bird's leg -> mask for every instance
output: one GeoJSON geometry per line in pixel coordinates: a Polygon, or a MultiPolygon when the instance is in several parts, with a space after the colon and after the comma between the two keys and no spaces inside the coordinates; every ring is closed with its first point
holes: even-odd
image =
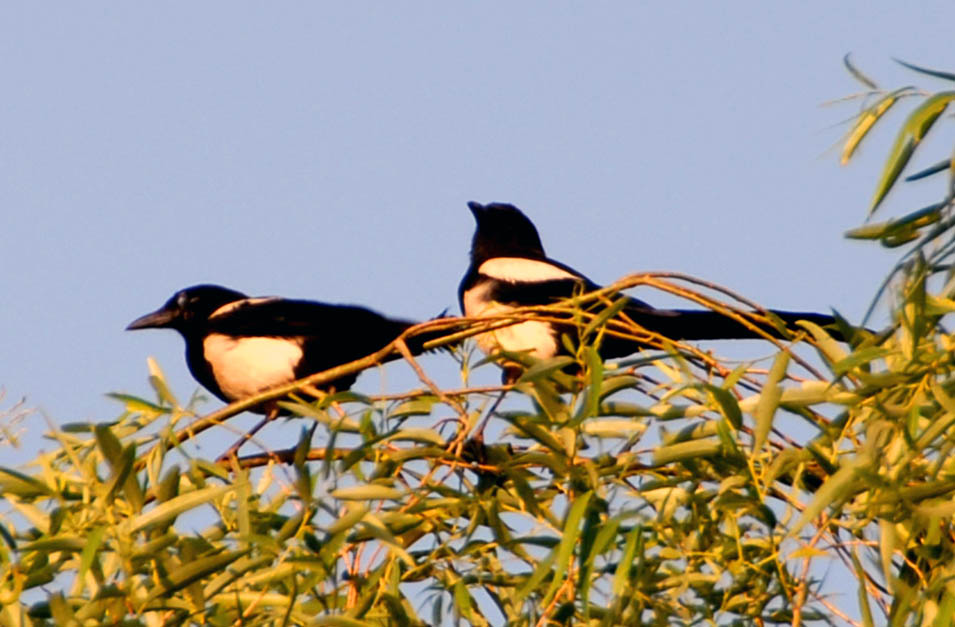
{"type": "Polygon", "coordinates": [[[245,442],[249,440],[266,424],[277,417],[279,412],[278,405],[273,404],[264,418],[247,432],[240,437],[226,452],[219,456],[216,462],[222,462],[234,456],[245,442]]]}
{"type": "MultiPolygon", "coordinates": [[[[502,368],[502,385],[513,385],[518,381],[523,372],[523,368],[519,365],[512,362],[505,362],[502,368]]],[[[478,443],[483,443],[483,432],[490,418],[502,401],[507,391],[503,390],[479,425],[472,440],[478,443]]]]}

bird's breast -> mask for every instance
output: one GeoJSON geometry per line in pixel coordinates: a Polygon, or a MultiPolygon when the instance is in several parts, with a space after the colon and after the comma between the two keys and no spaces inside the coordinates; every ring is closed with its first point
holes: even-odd
{"type": "MultiPolygon", "coordinates": [[[[559,349],[553,328],[549,323],[531,320],[517,323],[474,336],[479,348],[486,354],[492,354],[500,351],[515,352],[528,352],[538,359],[545,359],[555,356],[559,349]]],[[[494,287],[492,280],[477,284],[463,294],[462,301],[464,313],[467,317],[490,317],[506,315],[515,308],[495,301],[491,298],[494,287]]]]}
{"type": "Polygon", "coordinates": [[[234,337],[221,334],[211,334],[203,340],[204,357],[210,366],[214,377],[223,394],[231,400],[248,397],[267,389],[296,380],[295,368],[304,355],[300,340],[292,338],[234,337]]]}

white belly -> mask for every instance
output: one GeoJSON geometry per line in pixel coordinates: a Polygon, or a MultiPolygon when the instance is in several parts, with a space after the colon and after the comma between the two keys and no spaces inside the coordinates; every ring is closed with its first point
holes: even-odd
{"type": "MultiPolygon", "coordinates": [[[[558,346],[549,324],[537,321],[526,321],[474,336],[479,348],[486,354],[492,354],[500,351],[517,352],[530,351],[531,355],[539,359],[545,359],[555,356],[558,351],[558,346]]],[[[491,284],[485,286],[476,288],[465,294],[463,305],[465,315],[469,317],[485,317],[505,315],[513,309],[509,306],[485,300],[491,284]]]]}
{"type": "Polygon", "coordinates": [[[251,338],[235,338],[219,334],[212,334],[205,338],[203,345],[205,358],[213,367],[213,376],[225,396],[233,400],[244,398],[275,386],[290,382],[295,379],[294,368],[303,355],[302,347],[296,342],[285,339],[257,337],[251,338]]]}

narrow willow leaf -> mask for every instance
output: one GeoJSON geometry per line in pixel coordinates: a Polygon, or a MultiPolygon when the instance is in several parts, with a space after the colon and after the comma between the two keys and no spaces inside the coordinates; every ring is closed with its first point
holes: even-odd
{"type": "Polygon", "coordinates": [[[161,402],[165,402],[174,407],[180,407],[178,400],[172,392],[166,381],[166,378],[157,361],[150,356],[147,360],[147,364],[150,374],[149,381],[156,392],[158,397],[161,402]]]}
{"type": "Polygon", "coordinates": [[[597,420],[590,420],[584,423],[581,428],[584,433],[601,438],[628,438],[638,434],[645,432],[648,427],[647,423],[644,421],[628,419],[599,419],[597,420]]]}
{"type": "Polygon", "coordinates": [[[847,355],[846,351],[823,329],[819,326],[808,321],[800,320],[797,325],[808,330],[816,342],[817,347],[828,363],[832,364],[843,360],[847,355]]]}
{"type": "Polygon", "coordinates": [[[467,589],[462,580],[458,579],[454,585],[454,594],[455,606],[461,617],[469,621],[473,622],[471,599],[467,589]]]}
{"type": "Polygon", "coordinates": [[[204,488],[184,494],[163,503],[132,520],[128,531],[132,534],[154,525],[161,525],[174,519],[180,514],[216,499],[234,490],[231,485],[204,488]]]}
{"type": "Polygon", "coordinates": [[[368,507],[364,505],[355,505],[349,504],[346,508],[346,513],[331,525],[326,530],[329,535],[333,535],[343,531],[352,529],[358,522],[362,520],[368,511],[368,507]]]}
{"type": "Polygon", "coordinates": [[[562,534],[560,543],[557,548],[556,561],[552,580],[548,590],[545,594],[542,603],[546,605],[556,593],[563,581],[564,574],[569,566],[573,554],[573,550],[580,535],[580,523],[586,511],[593,493],[589,491],[574,500],[568,513],[562,534]]]}
{"type": "Polygon", "coordinates": [[[376,622],[364,621],[341,615],[337,616],[321,616],[308,623],[317,627],[376,627],[379,623],[376,622]]]}
{"type": "Polygon", "coordinates": [[[609,545],[616,537],[621,521],[620,516],[609,519],[602,525],[597,533],[589,552],[586,556],[582,555],[585,559],[577,584],[577,594],[582,599],[586,617],[590,616],[589,594],[593,584],[592,577],[597,557],[605,552],[609,545]]]}
{"type": "MultiPolygon", "coordinates": [[[[561,442],[549,431],[522,415],[518,416],[510,415],[510,421],[524,436],[534,440],[553,451],[562,454],[564,453],[564,448],[561,442]]],[[[509,417],[506,413],[504,417],[509,417]]]]}
{"type": "Polygon", "coordinates": [[[4,492],[16,495],[22,498],[33,498],[37,496],[52,496],[56,493],[40,481],[33,477],[24,474],[9,468],[0,467],[0,489],[4,492]]]}
{"type": "Polygon", "coordinates": [[[615,597],[622,595],[625,590],[629,577],[630,568],[634,563],[637,551],[638,538],[641,538],[641,528],[638,524],[632,530],[628,536],[624,550],[621,556],[615,572],[612,587],[612,591],[615,597]]]}
{"type": "Polygon", "coordinates": [[[94,430],[96,441],[103,458],[110,466],[114,471],[123,464],[122,456],[123,448],[119,440],[112,431],[109,425],[103,424],[97,424],[94,430]]]}
{"type": "Polygon", "coordinates": [[[848,52],[844,57],[842,62],[852,76],[866,87],[873,90],[878,89],[878,85],[871,79],[854,66],[850,59],[850,54],[848,52]]]}
{"type": "Polygon", "coordinates": [[[911,89],[909,86],[884,96],[871,106],[860,113],[846,140],[841,159],[841,164],[846,165],[858,147],[871,129],[880,118],[895,104],[902,93],[911,89]]]}
{"type": "Polygon", "coordinates": [[[854,547],[849,551],[857,579],[859,583],[857,591],[860,611],[862,613],[863,623],[866,627],[874,627],[874,623],[866,587],[866,583],[868,579],[867,573],[859,560],[854,547]]]}
{"type": "Polygon", "coordinates": [[[840,376],[856,368],[861,365],[870,363],[875,360],[880,359],[893,353],[891,349],[875,346],[867,348],[861,348],[855,351],[844,359],[832,365],[832,369],[835,374],[840,376]]]}
{"type": "Polygon", "coordinates": [[[127,412],[136,413],[165,413],[167,410],[160,406],[144,399],[127,394],[117,393],[107,393],[107,397],[118,401],[124,404],[127,412]]]}
{"type": "Polygon", "coordinates": [[[869,211],[870,215],[874,213],[893,185],[911,157],[919,143],[948,105],[955,97],[955,92],[949,91],[938,93],[928,98],[908,116],[897,136],[877,187],[869,211]]]}
{"type": "Polygon", "coordinates": [[[517,493],[527,512],[536,517],[540,517],[542,513],[533,489],[520,470],[514,470],[509,468],[504,471],[511,480],[517,493]]]}
{"type": "Polygon", "coordinates": [[[938,222],[941,218],[948,202],[940,202],[928,206],[908,214],[900,218],[884,222],[865,225],[846,232],[845,236],[852,239],[874,240],[878,239],[911,238],[918,235],[919,229],[938,222]]]}
{"type": "Polygon", "coordinates": [[[786,374],[790,358],[788,352],[780,352],[775,359],[764,384],[754,413],[755,423],[753,449],[754,453],[760,452],[766,443],[782,393],[780,383],[786,374]]]}
{"type": "Polygon", "coordinates": [[[743,417],[739,405],[735,396],[727,389],[709,384],[703,384],[702,386],[718,404],[723,415],[727,419],[734,429],[738,430],[742,427],[743,417]]]}
{"type": "Polygon", "coordinates": [[[394,418],[418,415],[429,415],[437,399],[431,396],[426,397],[413,399],[403,402],[389,412],[389,416],[394,418]]]}
{"type": "Polygon", "coordinates": [[[938,173],[948,171],[953,164],[953,160],[949,159],[945,159],[925,169],[911,175],[910,175],[904,179],[906,182],[910,182],[922,179],[938,173]]]}
{"type": "Polygon", "coordinates": [[[438,432],[432,429],[426,428],[403,428],[388,435],[381,441],[408,441],[441,446],[445,444],[444,440],[438,432]]]}
{"type": "Polygon", "coordinates": [[[82,582],[88,570],[96,556],[97,552],[102,544],[103,539],[106,529],[104,526],[97,526],[86,534],[86,542],[81,554],[80,567],[77,576],[77,581],[82,582]]]}
{"type": "Polygon", "coordinates": [[[86,539],[82,537],[72,536],[58,536],[38,540],[24,544],[19,548],[23,551],[61,552],[70,552],[77,553],[82,551],[86,546],[86,539]]]}
{"type": "Polygon", "coordinates": [[[341,500],[396,500],[401,498],[404,494],[402,491],[392,487],[375,484],[367,484],[363,485],[340,488],[332,491],[330,495],[334,498],[341,500]]]}
{"type": "Polygon", "coordinates": [[[369,513],[364,517],[362,521],[365,526],[366,530],[388,547],[393,554],[403,561],[410,567],[415,567],[416,563],[398,540],[378,518],[373,514],[369,513]]]}
{"type": "Polygon", "coordinates": [[[631,375],[619,375],[604,378],[601,384],[600,395],[600,399],[603,400],[609,396],[621,390],[633,388],[640,380],[631,375]]]}
{"type": "Polygon", "coordinates": [[[718,456],[722,449],[722,443],[717,439],[705,439],[678,443],[670,446],[659,447],[653,452],[652,462],[653,466],[661,466],[676,462],[680,462],[696,458],[718,456]]]}
{"type": "Polygon", "coordinates": [[[566,356],[560,356],[549,359],[536,361],[533,365],[524,372],[518,382],[530,382],[538,379],[545,378],[549,375],[569,365],[576,363],[573,358],[566,356]]]}
{"type": "Polygon", "coordinates": [[[148,594],[144,605],[148,606],[155,599],[165,596],[207,576],[220,571],[246,553],[246,551],[227,551],[219,554],[187,562],[175,570],[168,573],[161,585],[156,587],[148,594]]]}
{"type": "Polygon", "coordinates": [[[840,502],[853,493],[862,488],[858,483],[858,469],[863,462],[860,458],[844,465],[834,475],[830,476],[816,492],[813,499],[790,529],[787,535],[792,538],[797,535],[805,525],[809,523],[822,513],[830,505],[840,502]]]}
{"type": "Polygon", "coordinates": [[[951,81],[955,81],[955,74],[948,72],[941,71],[924,68],[893,57],[894,61],[907,68],[917,72],[938,78],[951,81]]]}
{"type": "Polygon", "coordinates": [[[580,337],[586,338],[596,329],[605,325],[607,321],[618,314],[630,301],[630,297],[622,296],[615,301],[608,307],[605,308],[586,325],[580,337]]]}
{"type": "Polygon", "coordinates": [[[567,426],[574,429],[587,419],[598,415],[601,395],[601,390],[604,373],[603,361],[594,346],[587,346],[584,352],[584,360],[587,366],[589,383],[584,395],[584,402],[580,403],[577,413],[567,426]]]}

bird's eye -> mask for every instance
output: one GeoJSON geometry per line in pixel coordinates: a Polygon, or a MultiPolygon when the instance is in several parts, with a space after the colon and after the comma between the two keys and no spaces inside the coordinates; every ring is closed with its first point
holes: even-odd
{"type": "Polygon", "coordinates": [[[177,306],[181,309],[185,309],[188,299],[186,292],[180,292],[177,296],[176,300],[177,306]]]}

